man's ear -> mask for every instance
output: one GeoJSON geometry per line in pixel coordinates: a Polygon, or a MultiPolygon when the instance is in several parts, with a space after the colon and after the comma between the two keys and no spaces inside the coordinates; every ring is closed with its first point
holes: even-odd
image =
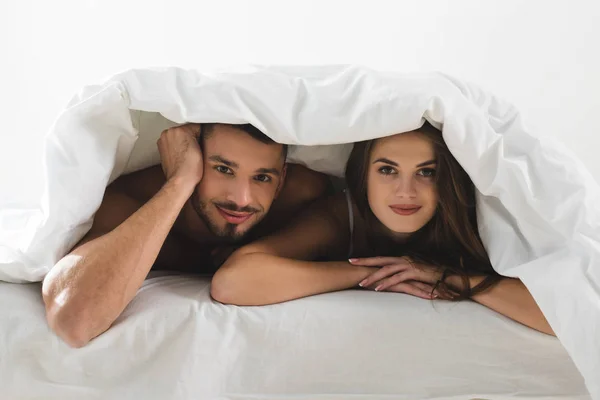
{"type": "Polygon", "coordinates": [[[275,197],[276,198],[278,197],[280,193],[284,186],[287,170],[288,163],[286,162],[283,167],[282,170],[280,177],[278,186],[276,190],[275,197]]]}

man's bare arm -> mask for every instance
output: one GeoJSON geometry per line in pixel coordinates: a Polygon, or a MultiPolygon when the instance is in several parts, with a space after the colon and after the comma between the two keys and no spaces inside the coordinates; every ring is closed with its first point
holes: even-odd
{"type": "Polygon", "coordinates": [[[135,295],[156,259],[177,217],[202,175],[202,157],[195,138],[187,130],[165,132],[159,141],[162,163],[167,180],[155,196],[113,229],[106,229],[111,224],[110,219],[120,212],[119,204],[125,206],[126,198],[119,198],[120,194],[108,191],[98,212],[92,229],[75,249],[55,265],[44,280],[42,291],[49,325],[60,337],[73,347],[80,347],[109,328],[135,295]]]}

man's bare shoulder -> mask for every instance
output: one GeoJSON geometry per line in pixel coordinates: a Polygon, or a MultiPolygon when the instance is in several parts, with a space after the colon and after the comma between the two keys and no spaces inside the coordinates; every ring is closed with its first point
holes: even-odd
{"type": "Polygon", "coordinates": [[[94,221],[91,229],[83,240],[85,242],[111,231],[133,214],[157,192],[164,183],[164,178],[160,166],[157,166],[138,171],[118,178],[106,188],[103,199],[99,207],[94,216],[94,221]]]}
{"type": "Polygon", "coordinates": [[[348,206],[345,193],[343,192],[338,192],[327,195],[314,204],[312,210],[320,215],[320,216],[328,219],[336,225],[337,229],[345,231],[349,228],[348,215],[348,206]]]}
{"type": "Polygon", "coordinates": [[[140,202],[144,203],[151,199],[161,188],[165,182],[165,178],[162,169],[160,165],[157,165],[125,175],[123,175],[116,179],[107,189],[114,192],[120,192],[140,202]]]}

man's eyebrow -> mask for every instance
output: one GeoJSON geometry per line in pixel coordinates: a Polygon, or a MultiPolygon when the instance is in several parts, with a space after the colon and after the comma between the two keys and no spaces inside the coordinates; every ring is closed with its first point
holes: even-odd
{"type": "Polygon", "coordinates": [[[415,166],[417,167],[421,167],[437,163],[437,161],[436,159],[433,159],[426,161],[415,166]]]}
{"type": "Polygon", "coordinates": [[[386,158],[380,158],[376,160],[372,163],[374,164],[378,162],[381,162],[389,164],[397,167],[398,165],[397,163],[386,158]]]}
{"type": "Polygon", "coordinates": [[[214,155],[209,157],[209,160],[224,164],[225,165],[229,167],[235,168],[239,168],[239,164],[236,164],[238,163],[226,159],[219,155],[214,155]]]}
{"type": "Polygon", "coordinates": [[[256,173],[267,174],[272,174],[276,176],[280,176],[280,172],[277,169],[273,168],[260,168],[255,171],[256,173]]]}
{"type": "MultiPolygon", "coordinates": [[[[211,161],[217,162],[225,165],[232,168],[239,168],[239,164],[233,161],[225,159],[225,158],[219,155],[214,155],[207,158],[211,161]]],[[[280,171],[275,168],[259,168],[254,172],[261,174],[272,174],[276,176],[280,176],[280,171]]]]}

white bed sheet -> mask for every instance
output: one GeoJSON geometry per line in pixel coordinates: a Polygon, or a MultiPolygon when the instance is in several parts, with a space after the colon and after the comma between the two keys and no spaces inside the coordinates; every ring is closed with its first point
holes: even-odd
{"type": "Polygon", "coordinates": [[[210,300],[208,278],[169,275],[150,277],[113,327],[82,349],[70,349],[51,333],[45,321],[39,284],[0,284],[0,399],[205,399],[471,399],[590,399],[582,378],[558,340],[520,325],[475,303],[431,302],[404,295],[356,291],[337,292],[266,307],[241,307],[221,305],[210,300]]]}

